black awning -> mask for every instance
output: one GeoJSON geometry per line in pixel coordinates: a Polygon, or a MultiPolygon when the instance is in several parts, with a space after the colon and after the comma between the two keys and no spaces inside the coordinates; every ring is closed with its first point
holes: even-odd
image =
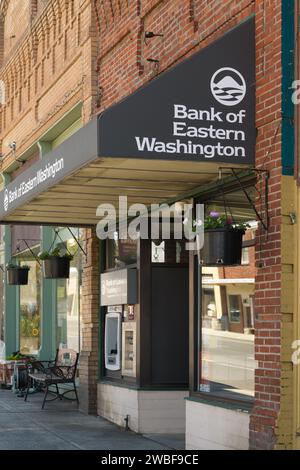
{"type": "Polygon", "coordinates": [[[43,158],[24,171],[19,176],[6,186],[4,190],[0,192],[0,220],[2,220],[19,207],[44,192],[49,188],[57,184],[73,173],[97,158],[97,129],[98,121],[95,117],[91,122],[78,131],[65,141],[57,148],[49,153],[43,158]]]}

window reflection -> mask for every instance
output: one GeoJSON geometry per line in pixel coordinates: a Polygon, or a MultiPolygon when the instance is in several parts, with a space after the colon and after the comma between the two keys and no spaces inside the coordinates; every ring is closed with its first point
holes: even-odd
{"type": "MultiPolygon", "coordinates": [[[[253,304],[255,271],[254,254],[255,247],[250,245],[247,249],[247,264],[236,267],[216,267],[212,268],[202,267],[201,286],[201,315],[199,325],[200,336],[199,341],[200,353],[198,390],[202,392],[229,398],[248,399],[254,399],[254,371],[255,367],[254,354],[254,319],[253,304]]],[[[245,240],[251,240],[255,234],[250,231],[245,235],[245,240]]]]}
{"type": "Polygon", "coordinates": [[[107,269],[123,268],[129,265],[137,263],[137,240],[127,239],[119,239],[116,232],[114,239],[109,239],[107,242],[107,269]]]}
{"type": "Polygon", "coordinates": [[[41,322],[40,313],[41,305],[40,301],[41,283],[41,270],[39,264],[35,261],[20,262],[21,266],[27,264],[30,268],[29,272],[28,285],[20,286],[20,322],[19,326],[20,332],[20,352],[23,354],[37,355],[40,347],[40,320],[41,322]]]}
{"type": "Polygon", "coordinates": [[[63,346],[79,351],[80,349],[80,310],[81,288],[81,273],[82,269],[81,264],[81,253],[78,252],[71,262],[70,269],[70,275],[69,279],[57,279],[57,346],[58,347],[63,346]]]}

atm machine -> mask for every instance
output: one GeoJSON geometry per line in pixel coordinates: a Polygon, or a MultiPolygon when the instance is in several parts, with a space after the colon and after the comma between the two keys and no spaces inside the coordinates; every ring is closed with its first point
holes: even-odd
{"type": "Polygon", "coordinates": [[[121,369],[121,344],[122,322],[122,306],[107,306],[107,313],[105,317],[105,367],[109,370],[116,371],[121,369]]]}

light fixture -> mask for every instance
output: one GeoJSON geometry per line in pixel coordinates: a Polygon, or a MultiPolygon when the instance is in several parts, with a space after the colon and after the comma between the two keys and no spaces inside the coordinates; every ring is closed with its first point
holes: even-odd
{"type": "Polygon", "coordinates": [[[151,31],[146,31],[145,34],[145,39],[150,39],[156,37],[163,37],[164,35],[160,33],[155,33],[151,31]]]}

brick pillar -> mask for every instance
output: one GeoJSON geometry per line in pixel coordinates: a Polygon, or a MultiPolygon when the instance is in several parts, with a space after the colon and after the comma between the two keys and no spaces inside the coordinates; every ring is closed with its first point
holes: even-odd
{"type": "Polygon", "coordinates": [[[282,117],[283,109],[292,100],[287,96],[288,88],[282,90],[282,73],[287,74],[287,67],[292,65],[291,53],[275,56],[273,50],[282,48],[282,35],[291,28],[283,17],[283,3],[277,0],[270,3],[256,2],[257,44],[257,82],[256,91],[257,95],[256,120],[257,131],[256,154],[256,167],[268,169],[270,174],[268,190],[270,226],[267,234],[261,227],[258,233],[256,247],[256,264],[258,269],[255,288],[255,357],[257,364],[255,375],[255,400],[250,421],[250,448],[267,450],[280,449],[291,449],[293,445],[293,371],[291,346],[293,339],[295,263],[296,259],[296,241],[293,224],[289,215],[297,210],[293,193],[296,189],[293,176],[287,176],[286,158],[290,150],[287,145],[290,130],[282,117]],[[262,42],[269,45],[260,49],[262,42]]]}
{"type": "Polygon", "coordinates": [[[80,384],[79,390],[80,410],[90,414],[95,414],[97,409],[97,390],[98,368],[98,345],[99,323],[99,241],[95,234],[95,231],[91,229],[86,229],[86,244],[87,258],[84,257],[83,266],[82,303],[82,348],[80,352],[80,366],[79,370],[80,384]]]}
{"type": "MultiPolygon", "coordinates": [[[[281,230],[280,219],[272,217],[267,235],[261,227],[256,238],[256,263],[258,270],[256,278],[254,306],[255,306],[255,358],[257,362],[257,367],[255,371],[255,400],[250,421],[250,449],[273,450],[276,443],[276,436],[275,431],[280,405],[281,366],[280,357],[281,317],[281,261],[280,257],[281,249],[281,230]]],[[[281,195],[279,178],[279,185],[278,192],[273,194],[270,209],[271,214],[275,214],[280,206],[281,195]]]]}

